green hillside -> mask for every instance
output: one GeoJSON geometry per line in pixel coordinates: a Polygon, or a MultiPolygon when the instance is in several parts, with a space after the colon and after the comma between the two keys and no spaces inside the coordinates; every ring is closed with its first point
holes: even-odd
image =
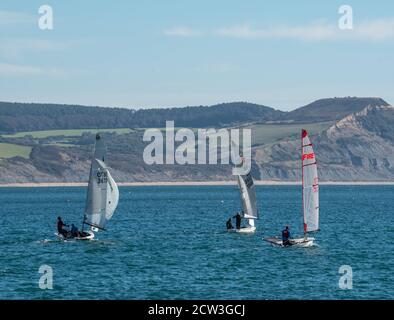
{"type": "Polygon", "coordinates": [[[5,159],[14,157],[19,156],[28,159],[32,148],[28,146],[23,146],[14,144],[6,143],[0,143],[0,159],[5,159]]]}
{"type": "Polygon", "coordinates": [[[252,145],[256,146],[261,145],[270,144],[286,138],[295,138],[300,136],[301,129],[305,129],[309,131],[313,135],[317,134],[323,131],[331,126],[335,122],[329,121],[327,122],[314,123],[306,124],[258,124],[248,127],[252,129],[252,145]]]}
{"type": "Polygon", "coordinates": [[[121,134],[129,133],[134,130],[127,128],[113,128],[111,129],[78,129],[60,130],[56,130],[34,131],[20,132],[13,134],[2,135],[2,137],[7,138],[19,138],[23,137],[30,136],[37,139],[51,137],[66,136],[80,136],[85,133],[92,133],[105,132],[121,134]]]}

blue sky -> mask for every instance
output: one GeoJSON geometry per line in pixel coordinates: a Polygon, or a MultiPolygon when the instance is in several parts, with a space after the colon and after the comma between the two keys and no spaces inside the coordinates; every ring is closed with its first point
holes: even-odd
{"type": "Polygon", "coordinates": [[[129,107],[135,108],[204,105],[233,101],[247,101],[271,106],[283,110],[291,110],[319,98],[339,96],[378,96],[394,104],[394,2],[390,0],[376,2],[370,1],[281,1],[177,1],[40,1],[2,0],[0,4],[0,101],[42,102],[129,107]],[[45,4],[51,5],[54,15],[54,29],[42,31],[38,27],[38,8],[45,4]],[[339,7],[345,4],[352,6],[354,30],[342,30],[338,29],[339,7]]]}

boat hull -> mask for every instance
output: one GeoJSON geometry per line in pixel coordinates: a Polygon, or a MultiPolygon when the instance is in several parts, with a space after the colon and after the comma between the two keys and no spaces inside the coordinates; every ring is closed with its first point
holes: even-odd
{"type": "Polygon", "coordinates": [[[68,240],[76,240],[81,241],[92,240],[94,237],[94,233],[90,231],[85,231],[84,234],[86,235],[82,236],[76,237],[69,236],[71,237],[65,237],[62,235],[58,233],[55,233],[55,234],[59,239],[67,241],[68,240]]]}
{"type": "Polygon", "coordinates": [[[290,247],[294,246],[301,247],[310,247],[314,245],[314,242],[315,238],[311,237],[298,238],[290,240],[291,245],[285,246],[283,244],[283,240],[277,237],[271,237],[269,238],[263,238],[263,240],[268,242],[274,246],[284,247],[290,247]]]}
{"type": "Polygon", "coordinates": [[[74,239],[79,240],[92,240],[94,237],[94,233],[90,231],[85,231],[87,232],[83,232],[87,235],[81,237],[77,237],[74,239]]]}
{"type": "Polygon", "coordinates": [[[254,233],[256,229],[256,227],[252,226],[248,226],[250,227],[246,227],[238,229],[228,229],[227,231],[230,233],[242,233],[240,234],[254,233]]]}

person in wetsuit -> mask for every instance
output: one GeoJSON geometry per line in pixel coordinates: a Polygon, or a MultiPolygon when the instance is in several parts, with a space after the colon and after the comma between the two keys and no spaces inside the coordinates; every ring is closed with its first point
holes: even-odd
{"type": "Polygon", "coordinates": [[[74,237],[78,237],[80,234],[78,228],[73,224],[71,225],[71,229],[70,231],[72,236],[74,237]]]}
{"type": "Polygon", "coordinates": [[[63,228],[63,227],[67,227],[69,226],[65,224],[62,220],[60,216],[59,216],[57,220],[57,229],[58,233],[64,237],[65,239],[67,236],[68,231],[63,228]]]}
{"type": "Polygon", "coordinates": [[[233,229],[233,227],[232,223],[231,218],[229,218],[226,223],[227,230],[233,229]]]}
{"type": "Polygon", "coordinates": [[[236,229],[241,229],[242,216],[241,215],[238,211],[237,213],[233,218],[237,219],[236,220],[236,229]]]}
{"type": "Polygon", "coordinates": [[[288,246],[292,245],[290,241],[290,233],[289,228],[287,225],[284,230],[282,232],[282,242],[284,246],[288,246]]]}

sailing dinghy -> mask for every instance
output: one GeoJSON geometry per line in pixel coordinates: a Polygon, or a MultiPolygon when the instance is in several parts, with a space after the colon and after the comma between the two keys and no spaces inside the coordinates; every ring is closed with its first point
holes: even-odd
{"type": "Polygon", "coordinates": [[[247,233],[252,233],[256,231],[255,221],[258,217],[258,211],[256,197],[255,187],[252,175],[251,175],[250,170],[247,174],[243,175],[237,175],[237,181],[239,189],[242,207],[243,209],[243,214],[242,218],[247,220],[246,226],[242,227],[239,229],[234,228],[232,229],[228,229],[228,232],[247,233]]]}
{"type": "Polygon", "coordinates": [[[94,153],[91,163],[88,187],[84,216],[83,220],[82,229],[78,237],[72,237],[72,239],[81,240],[90,240],[94,238],[94,232],[98,232],[100,230],[104,230],[107,223],[112,217],[118,204],[119,198],[119,191],[117,185],[111,175],[108,168],[105,163],[106,157],[106,149],[103,140],[98,133],[96,137],[94,153]],[[91,230],[84,230],[85,226],[89,226],[91,230]]]}
{"type": "MultiPolygon", "coordinates": [[[[312,143],[310,141],[308,134],[306,130],[302,130],[302,152],[301,156],[302,168],[302,199],[303,215],[304,237],[302,238],[290,239],[291,245],[306,247],[313,246],[315,238],[311,237],[308,237],[308,233],[319,231],[319,189],[317,165],[312,143]]],[[[275,237],[265,238],[263,239],[274,245],[283,246],[282,239],[275,237]]]]}

